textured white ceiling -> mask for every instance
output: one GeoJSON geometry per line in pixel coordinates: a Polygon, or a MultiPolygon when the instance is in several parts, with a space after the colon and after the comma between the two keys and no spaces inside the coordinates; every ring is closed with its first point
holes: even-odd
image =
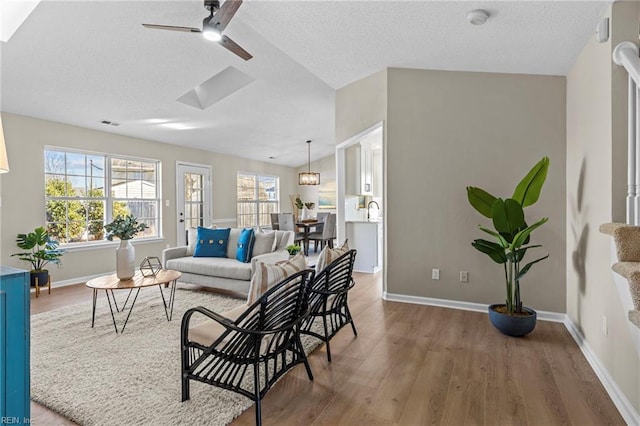
{"type": "Polygon", "coordinates": [[[312,160],[331,154],[334,148],[334,90],[386,67],[397,67],[565,75],[594,29],[606,2],[547,2],[331,1],[254,1],[245,1],[225,32],[255,57],[247,62],[196,34],[143,29],[141,22],[199,27],[206,13],[200,1],[119,2],[113,1],[67,2],[43,1],[7,43],[0,43],[1,75],[1,110],[70,124],[297,167],[306,163],[306,139],[312,139],[312,160]],[[230,65],[256,80],[208,108],[199,110],[175,100],[230,65]],[[493,14],[485,26],[477,27],[466,23],[466,12],[481,7],[493,14]],[[171,129],[158,123],[176,123],[187,130],[171,129]],[[103,126],[101,120],[117,121],[121,126],[103,126]]]}

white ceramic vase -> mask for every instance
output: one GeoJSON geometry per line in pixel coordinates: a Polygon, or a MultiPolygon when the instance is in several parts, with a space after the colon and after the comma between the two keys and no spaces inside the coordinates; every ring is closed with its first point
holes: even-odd
{"type": "Polygon", "coordinates": [[[302,211],[301,220],[309,220],[312,218],[309,209],[306,207],[304,207],[302,211]]]}
{"type": "Polygon", "coordinates": [[[135,248],[130,242],[130,240],[121,240],[120,245],[116,250],[116,271],[117,277],[121,280],[130,280],[135,274],[135,248]]]}

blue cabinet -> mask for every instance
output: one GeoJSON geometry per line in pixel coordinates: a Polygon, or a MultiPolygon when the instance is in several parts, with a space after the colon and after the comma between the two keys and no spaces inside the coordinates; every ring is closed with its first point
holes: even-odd
{"type": "Polygon", "coordinates": [[[30,418],[30,288],[29,273],[23,270],[0,266],[0,418],[9,418],[21,425],[30,418]]]}

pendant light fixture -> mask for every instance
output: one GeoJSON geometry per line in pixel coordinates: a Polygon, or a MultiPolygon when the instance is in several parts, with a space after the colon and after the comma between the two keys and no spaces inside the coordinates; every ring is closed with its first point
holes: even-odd
{"type": "Polygon", "coordinates": [[[310,148],[311,140],[307,140],[308,152],[308,171],[299,173],[299,185],[320,185],[320,173],[310,172],[310,148]]]}

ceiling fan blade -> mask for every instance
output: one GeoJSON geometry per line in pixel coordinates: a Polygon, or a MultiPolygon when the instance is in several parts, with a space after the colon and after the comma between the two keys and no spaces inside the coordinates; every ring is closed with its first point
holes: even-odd
{"type": "Polygon", "coordinates": [[[215,14],[211,22],[214,25],[218,28],[221,33],[226,27],[235,14],[242,3],[242,0],[226,0],[225,2],[215,14]]]}
{"type": "Polygon", "coordinates": [[[225,35],[223,35],[221,40],[219,43],[224,47],[233,53],[245,60],[245,61],[251,59],[252,55],[245,50],[228,37],[225,35]]]}
{"type": "Polygon", "coordinates": [[[147,24],[142,24],[145,28],[156,29],[157,29],[186,32],[194,32],[198,33],[202,31],[201,30],[197,28],[190,27],[174,26],[165,25],[147,24]]]}

